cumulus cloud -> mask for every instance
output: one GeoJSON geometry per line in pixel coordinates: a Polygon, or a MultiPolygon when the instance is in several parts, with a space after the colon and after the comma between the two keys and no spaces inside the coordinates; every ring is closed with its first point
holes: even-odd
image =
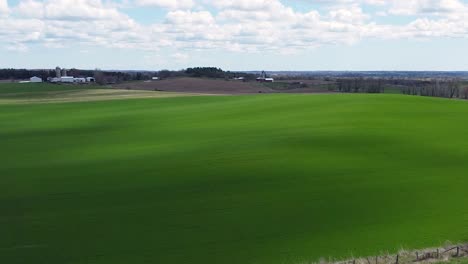
{"type": "Polygon", "coordinates": [[[251,11],[257,11],[267,9],[271,8],[270,7],[270,6],[278,4],[278,1],[274,0],[219,0],[217,1],[213,1],[213,5],[218,8],[226,8],[238,10],[251,11]]]}
{"type": "Polygon", "coordinates": [[[391,4],[390,13],[398,15],[409,15],[430,14],[434,14],[441,15],[453,13],[467,12],[467,5],[458,0],[394,0],[391,4]]]}
{"type": "Polygon", "coordinates": [[[193,0],[136,0],[137,5],[144,6],[153,6],[171,9],[188,9],[192,8],[195,4],[193,0]]]}
{"type": "Polygon", "coordinates": [[[0,16],[5,15],[9,13],[9,9],[7,0],[0,0],[0,16]]]}
{"type": "Polygon", "coordinates": [[[20,2],[16,8],[16,10],[21,16],[32,18],[39,18],[51,20],[103,20],[110,19],[114,20],[127,18],[127,16],[122,14],[115,8],[105,6],[100,0],[49,0],[43,1],[25,0],[20,2]]]}
{"type": "Polygon", "coordinates": [[[167,14],[166,18],[166,22],[169,24],[179,25],[182,24],[187,24],[191,26],[196,26],[201,24],[205,25],[210,24],[214,24],[215,20],[211,13],[206,11],[195,12],[189,11],[172,11],[167,14]]]}
{"type": "Polygon", "coordinates": [[[136,0],[132,3],[137,6],[152,6],[167,8],[161,22],[150,24],[139,23],[126,13],[126,7],[117,2],[100,0],[20,0],[17,5],[8,7],[5,0],[0,0],[0,25],[0,46],[14,48],[23,51],[30,45],[35,44],[47,47],[69,47],[79,43],[84,45],[155,51],[163,47],[173,47],[182,50],[220,49],[229,51],[250,52],[273,50],[282,53],[289,53],[295,50],[308,49],[325,45],[344,44],[352,44],[367,38],[389,39],[410,38],[468,37],[468,18],[467,5],[459,0],[395,0],[391,1],[373,0],[325,0],[317,1],[327,6],[321,9],[297,10],[279,0],[199,0],[195,2],[191,0],[136,0]],[[375,12],[391,16],[409,15],[415,18],[407,24],[376,23],[374,14],[366,13],[364,5],[372,5],[375,12]]]}

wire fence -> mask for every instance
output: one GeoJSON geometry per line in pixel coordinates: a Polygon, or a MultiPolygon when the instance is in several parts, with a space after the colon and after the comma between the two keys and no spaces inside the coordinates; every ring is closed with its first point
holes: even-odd
{"type": "Polygon", "coordinates": [[[431,262],[446,261],[450,259],[457,258],[468,257],[468,244],[461,244],[463,245],[458,245],[441,248],[428,249],[424,250],[410,251],[401,251],[396,254],[388,254],[372,257],[359,258],[349,259],[345,261],[331,262],[327,262],[334,264],[402,264],[422,262],[431,262]]]}

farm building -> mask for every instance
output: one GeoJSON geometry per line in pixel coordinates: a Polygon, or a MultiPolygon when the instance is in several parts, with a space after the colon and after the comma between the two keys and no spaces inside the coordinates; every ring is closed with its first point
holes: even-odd
{"type": "Polygon", "coordinates": [[[274,82],[274,79],[273,78],[269,78],[259,77],[255,80],[257,80],[257,82],[274,82]]]}
{"type": "Polygon", "coordinates": [[[272,78],[267,77],[266,72],[264,71],[262,71],[261,76],[257,78],[256,79],[257,82],[274,82],[274,79],[272,78]]]}
{"type": "Polygon", "coordinates": [[[74,77],[73,82],[78,83],[86,83],[87,82],[86,78],[75,78],[74,77]]]}
{"type": "Polygon", "coordinates": [[[79,77],[67,76],[63,76],[59,78],[58,77],[50,78],[48,80],[49,82],[54,83],[88,83],[95,82],[95,78],[91,77],[79,77]]]}
{"type": "Polygon", "coordinates": [[[56,67],[55,71],[56,73],[56,77],[52,78],[48,78],[48,81],[54,83],[86,83],[95,82],[95,78],[93,77],[79,77],[67,76],[67,70],[65,69],[61,69],[60,67],[56,67]]]}
{"type": "Polygon", "coordinates": [[[75,78],[71,76],[63,76],[61,77],[60,77],[59,81],[63,83],[73,83],[75,78]]]}
{"type": "Polygon", "coordinates": [[[61,68],[57,66],[55,70],[56,72],[56,78],[61,78],[62,74],[61,76],[61,68]]]}
{"type": "Polygon", "coordinates": [[[152,77],[152,80],[159,80],[159,77],[152,77]]]}
{"type": "Polygon", "coordinates": [[[33,83],[38,83],[42,82],[42,78],[34,76],[30,78],[30,82],[33,83]]]}

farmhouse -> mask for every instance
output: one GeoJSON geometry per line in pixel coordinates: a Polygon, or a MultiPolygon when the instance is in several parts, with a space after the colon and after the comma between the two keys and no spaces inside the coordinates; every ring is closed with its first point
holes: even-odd
{"type": "Polygon", "coordinates": [[[30,78],[30,82],[33,83],[38,83],[42,82],[42,78],[34,76],[30,78]]]}

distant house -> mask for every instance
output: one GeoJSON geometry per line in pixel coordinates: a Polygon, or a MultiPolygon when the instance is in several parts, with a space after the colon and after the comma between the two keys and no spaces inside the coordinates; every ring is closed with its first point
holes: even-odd
{"type": "Polygon", "coordinates": [[[42,78],[34,76],[35,77],[31,77],[30,80],[31,83],[40,83],[42,82],[42,78]]]}
{"type": "Polygon", "coordinates": [[[159,80],[161,78],[157,77],[152,77],[152,80],[159,80]]]}

